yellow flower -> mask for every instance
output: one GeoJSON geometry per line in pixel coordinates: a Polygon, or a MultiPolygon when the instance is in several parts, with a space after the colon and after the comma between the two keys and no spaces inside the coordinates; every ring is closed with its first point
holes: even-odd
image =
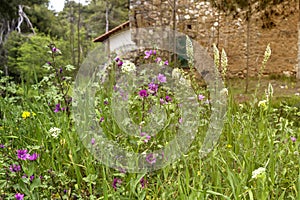
{"type": "Polygon", "coordinates": [[[197,175],[200,176],[201,174],[200,170],[199,172],[198,170],[197,175]]]}
{"type": "Polygon", "coordinates": [[[36,116],[36,113],[32,112],[32,116],[36,116]]]}
{"type": "Polygon", "coordinates": [[[22,114],[22,118],[25,119],[29,117],[30,117],[30,112],[26,111],[25,110],[22,114]]]}
{"type": "Polygon", "coordinates": [[[232,145],[231,144],[227,144],[227,148],[232,148],[232,145]]]}

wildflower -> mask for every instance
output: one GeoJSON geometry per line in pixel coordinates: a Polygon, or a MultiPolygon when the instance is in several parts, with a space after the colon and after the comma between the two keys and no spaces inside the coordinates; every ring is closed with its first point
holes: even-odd
{"type": "Polygon", "coordinates": [[[201,94],[200,95],[199,93],[198,98],[200,101],[204,100],[205,96],[201,94]]]}
{"type": "Polygon", "coordinates": [[[166,83],[166,77],[162,74],[158,74],[157,78],[159,82],[164,83],[166,83]]]}
{"type": "Polygon", "coordinates": [[[136,67],[135,64],[127,60],[125,60],[122,66],[122,72],[125,73],[130,73],[136,71],[136,67]]]}
{"type": "Polygon", "coordinates": [[[178,122],[181,124],[182,124],[183,120],[182,118],[179,118],[178,122]]]}
{"type": "Polygon", "coordinates": [[[61,66],[59,72],[62,73],[63,72],[63,68],[61,66]]]}
{"type": "Polygon", "coordinates": [[[60,129],[56,127],[51,127],[53,128],[50,128],[49,132],[53,138],[56,138],[54,139],[58,138],[59,134],[61,133],[61,129],[60,129]]]}
{"type": "Polygon", "coordinates": [[[19,193],[15,194],[15,196],[16,200],[23,200],[24,198],[24,194],[19,193]]]}
{"type": "Polygon", "coordinates": [[[9,168],[11,172],[17,172],[21,171],[21,166],[20,165],[16,165],[14,164],[9,167],[9,168]]]}
{"type": "Polygon", "coordinates": [[[155,164],[156,163],[156,159],[154,155],[154,154],[151,153],[146,156],[146,161],[150,164],[155,164]]]}
{"type": "Polygon", "coordinates": [[[104,105],[108,105],[109,104],[107,100],[104,100],[104,105]]]}
{"type": "Polygon", "coordinates": [[[261,167],[257,169],[252,172],[252,179],[254,179],[265,173],[266,169],[262,167],[261,167]]]}
{"type": "Polygon", "coordinates": [[[31,175],[29,179],[30,179],[31,183],[34,179],[34,175],[31,175]]]}
{"type": "Polygon", "coordinates": [[[22,118],[25,119],[29,117],[30,117],[30,112],[26,111],[25,110],[22,114],[22,118]]]}
{"type": "Polygon", "coordinates": [[[165,98],[166,100],[166,102],[168,102],[172,101],[172,98],[171,97],[167,95],[165,98]]]}
{"type": "Polygon", "coordinates": [[[54,112],[56,113],[60,111],[61,109],[61,105],[59,103],[57,104],[56,105],[54,112]]]}
{"type": "Polygon", "coordinates": [[[121,59],[118,57],[116,57],[115,60],[117,62],[121,59]]]}
{"type": "Polygon", "coordinates": [[[290,138],[292,142],[296,142],[296,137],[292,136],[290,138]]]}
{"type": "Polygon", "coordinates": [[[100,123],[104,121],[104,117],[101,117],[99,121],[100,121],[100,123]]]}
{"type": "Polygon", "coordinates": [[[153,50],[153,55],[156,55],[156,50],[153,50]]]}
{"type": "Polygon", "coordinates": [[[95,143],[95,138],[92,138],[91,140],[91,144],[94,145],[95,143]]]}
{"type": "Polygon", "coordinates": [[[122,180],[118,178],[114,178],[112,185],[116,192],[117,187],[122,183],[122,180]]]}
{"type": "Polygon", "coordinates": [[[27,155],[27,150],[26,149],[24,150],[17,150],[17,157],[22,160],[27,160],[27,159],[29,155],[28,153],[27,155]]]}
{"type": "Polygon", "coordinates": [[[152,54],[152,50],[148,51],[145,51],[145,57],[143,58],[148,59],[152,54]]]}
{"type": "Polygon", "coordinates": [[[164,63],[164,65],[169,65],[169,63],[167,59],[164,63]]]}
{"type": "Polygon", "coordinates": [[[223,88],[220,92],[221,95],[228,96],[228,89],[227,88],[223,88]]]}
{"type": "Polygon", "coordinates": [[[149,90],[152,90],[149,92],[156,93],[158,89],[158,85],[152,82],[150,84],[149,82],[148,88],[149,86],[149,90]]]}
{"type": "Polygon", "coordinates": [[[121,60],[120,59],[117,63],[117,66],[120,67],[123,65],[123,61],[121,60]]]}
{"type": "Polygon", "coordinates": [[[151,136],[146,134],[147,133],[143,132],[139,135],[144,138],[145,138],[144,141],[146,144],[151,138],[151,136]]]}
{"type": "Polygon", "coordinates": [[[182,74],[181,75],[181,70],[179,68],[175,68],[174,70],[173,68],[172,74],[172,78],[177,79],[179,79],[180,78],[182,74]]]}
{"type": "Polygon", "coordinates": [[[57,48],[55,47],[53,47],[52,50],[52,52],[55,52],[53,53],[57,52],[57,48]]]}
{"type": "Polygon", "coordinates": [[[0,143],[0,148],[5,148],[5,145],[1,144],[0,143]]]}
{"type": "Polygon", "coordinates": [[[164,104],[165,103],[164,99],[160,98],[160,104],[164,104]]]}
{"type": "Polygon", "coordinates": [[[159,57],[157,57],[155,60],[156,63],[159,63],[163,60],[159,57]]]}
{"type": "Polygon", "coordinates": [[[28,177],[25,173],[22,177],[24,179],[28,177]]]}
{"type": "Polygon", "coordinates": [[[227,144],[227,148],[232,148],[232,145],[231,144],[227,144]]]}
{"type": "Polygon", "coordinates": [[[140,90],[139,92],[139,96],[143,98],[148,96],[147,90],[140,90]]]}
{"type": "Polygon", "coordinates": [[[143,176],[140,180],[141,187],[144,188],[148,182],[143,176]]]}
{"type": "Polygon", "coordinates": [[[34,154],[28,156],[28,160],[32,161],[36,160],[39,156],[40,155],[36,153],[32,153],[34,154]]]}
{"type": "Polygon", "coordinates": [[[267,102],[268,104],[267,100],[261,100],[263,101],[259,101],[258,106],[258,107],[266,109],[267,107],[267,102]]]}

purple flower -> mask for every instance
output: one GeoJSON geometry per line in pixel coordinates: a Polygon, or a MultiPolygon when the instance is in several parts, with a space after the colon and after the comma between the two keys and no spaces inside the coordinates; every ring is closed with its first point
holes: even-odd
{"type": "Polygon", "coordinates": [[[57,104],[56,105],[54,112],[56,113],[60,111],[61,109],[61,107],[59,103],[57,104]]]}
{"type": "Polygon", "coordinates": [[[171,97],[167,95],[165,98],[166,100],[166,102],[168,102],[172,101],[172,98],[171,97]]]}
{"type": "Polygon", "coordinates": [[[180,125],[181,123],[182,125],[183,120],[181,117],[179,120],[180,125]]]}
{"type": "Polygon", "coordinates": [[[53,53],[57,52],[57,48],[55,47],[53,47],[52,50],[52,52],[55,52],[53,53]]]}
{"type": "Polygon", "coordinates": [[[118,67],[121,67],[123,65],[123,61],[121,60],[119,60],[117,64],[118,67]]]}
{"type": "Polygon", "coordinates": [[[16,200],[23,200],[24,196],[24,194],[19,193],[15,194],[15,196],[16,200]]]}
{"type": "Polygon", "coordinates": [[[104,117],[101,117],[100,119],[100,123],[104,121],[104,117]]]}
{"type": "Polygon", "coordinates": [[[0,148],[5,148],[5,145],[1,144],[0,143],[0,148]]]}
{"type": "Polygon", "coordinates": [[[156,55],[156,50],[153,50],[153,55],[156,55]]]}
{"type": "Polygon", "coordinates": [[[165,102],[163,98],[160,98],[160,104],[164,104],[165,102]]]}
{"type": "Polygon", "coordinates": [[[139,93],[140,97],[142,97],[143,98],[148,96],[147,90],[140,90],[139,93]]]}
{"type": "Polygon", "coordinates": [[[151,136],[146,134],[147,133],[143,132],[140,134],[140,136],[145,138],[144,141],[146,144],[151,138],[151,136]]]}
{"type": "Polygon", "coordinates": [[[31,183],[34,179],[34,175],[31,175],[29,179],[30,179],[31,183]]]}
{"type": "Polygon", "coordinates": [[[143,58],[148,59],[152,54],[152,50],[148,51],[145,51],[145,57],[143,58]]]}
{"type": "Polygon", "coordinates": [[[122,180],[118,178],[114,178],[112,185],[116,192],[117,187],[122,183],[122,180]]]}
{"type": "Polygon", "coordinates": [[[31,155],[27,154],[27,150],[26,149],[24,150],[17,150],[17,157],[22,160],[27,160],[27,158],[31,155]]]}
{"type": "Polygon", "coordinates": [[[118,57],[116,57],[115,60],[117,62],[121,59],[118,57]]]}
{"type": "Polygon", "coordinates": [[[158,85],[152,82],[151,83],[150,82],[148,86],[150,90],[154,93],[156,93],[158,89],[158,85]]]}
{"type": "Polygon", "coordinates": [[[291,137],[290,138],[292,142],[296,142],[297,138],[296,140],[296,137],[293,136],[291,137]]]}
{"type": "Polygon", "coordinates": [[[28,177],[27,176],[25,173],[22,177],[23,179],[28,177]]]}
{"type": "Polygon", "coordinates": [[[125,169],[120,167],[119,169],[118,167],[119,172],[121,173],[126,174],[126,170],[125,169]]]}
{"type": "Polygon", "coordinates": [[[166,77],[162,74],[158,74],[157,78],[159,82],[164,83],[166,83],[166,77]]]}
{"type": "Polygon", "coordinates": [[[95,143],[95,138],[92,138],[91,140],[91,144],[94,145],[95,143]]]}
{"type": "Polygon", "coordinates": [[[157,57],[155,61],[155,62],[159,63],[163,60],[159,57],[157,57]]]}
{"type": "Polygon", "coordinates": [[[52,63],[48,61],[47,64],[49,65],[53,64],[52,63]]]}
{"type": "Polygon", "coordinates": [[[108,105],[109,104],[107,100],[104,100],[104,105],[108,105]]]}
{"type": "Polygon", "coordinates": [[[141,187],[144,188],[148,182],[143,176],[140,181],[141,187]]]}
{"type": "Polygon", "coordinates": [[[17,172],[21,171],[21,166],[20,165],[16,165],[14,164],[9,167],[9,168],[11,172],[17,172]]]}
{"type": "Polygon", "coordinates": [[[167,59],[164,63],[164,65],[169,65],[169,63],[167,59]]]}
{"type": "Polygon", "coordinates": [[[199,93],[198,98],[200,101],[204,100],[205,96],[201,94],[200,95],[199,93]]]}
{"type": "Polygon", "coordinates": [[[40,155],[36,153],[32,153],[34,154],[28,156],[28,160],[32,161],[36,160],[39,156],[40,155]]]}
{"type": "Polygon", "coordinates": [[[155,164],[156,163],[156,159],[154,155],[154,154],[151,153],[146,156],[146,161],[150,164],[155,164]]]}

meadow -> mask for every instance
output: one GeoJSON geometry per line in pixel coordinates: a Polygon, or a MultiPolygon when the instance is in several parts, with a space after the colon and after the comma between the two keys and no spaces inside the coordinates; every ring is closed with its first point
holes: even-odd
{"type": "MultiPolygon", "coordinates": [[[[203,157],[199,157],[199,151],[203,145],[203,137],[210,120],[209,94],[200,86],[194,87],[196,102],[202,107],[196,113],[202,122],[197,129],[196,136],[186,152],[171,163],[159,169],[136,174],[120,168],[111,168],[99,161],[86,145],[93,148],[101,138],[87,137],[87,145],[76,129],[72,107],[74,106],[72,96],[73,80],[70,75],[74,68],[69,65],[61,67],[55,58],[62,53],[54,46],[50,46],[50,62],[43,66],[48,71],[47,76],[33,84],[25,80],[20,84],[15,84],[0,73],[0,86],[1,90],[0,109],[0,199],[129,199],[192,199],[237,199],[262,200],[266,199],[287,200],[300,199],[300,161],[299,157],[300,133],[300,97],[294,94],[281,98],[271,84],[264,86],[255,84],[246,101],[237,101],[235,97],[242,91],[236,88],[236,82],[226,81],[227,88],[223,96],[227,103],[226,117],[220,138],[216,138],[214,148],[203,157]]],[[[128,139],[120,133],[121,129],[111,116],[113,100],[109,94],[114,95],[115,88],[110,84],[114,77],[110,77],[107,83],[98,84],[95,121],[104,131],[109,139],[116,139],[127,151],[144,152],[155,150],[154,145],[163,145],[173,138],[183,116],[176,107],[179,97],[169,91],[168,76],[159,73],[154,81],[141,87],[136,87],[134,91],[136,95],[125,99],[130,102],[129,111],[135,124],[148,125],[152,123],[150,117],[146,113],[152,104],[163,107],[165,111],[164,119],[168,119],[168,124],[162,128],[161,136],[157,137],[144,132],[128,139]]],[[[119,73],[131,73],[136,70],[132,64],[117,58],[109,71],[113,72],[119,70],[119,73]]],[[[170,65],[154,56],[154,61],[161,65],[170,65]]],[[[144,53],[148,60],[156,54],[148,52],[144,53]]],[[[149,165],[159,161],[148,157],[147,161],[149,165]]],[[[191,77],[191,82],[186,84],[194,84],[193,77],[178,71],[187,77],[191,77]]],[[[160,115],[156,121],[159,123],[160,115]]],[[[117,101],[122,106],[122,101],[117,101]]],[[[268,78],[262,81],[268,82],[268,78]]]]}

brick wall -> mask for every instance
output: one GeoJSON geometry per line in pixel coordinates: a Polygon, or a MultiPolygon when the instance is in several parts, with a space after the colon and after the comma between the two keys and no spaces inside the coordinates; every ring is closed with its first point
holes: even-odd
{"type": "MultiPolygon", "coordinates": [[[[261,64],[266,47],[269,42],[272,50],[272,54],[263,74],[274,74],[279,75],[284,73],[294,75],[296,74],[297,61],[298,25],[299,12],[296,0],[291,0],[275,6],[270,7],[263,11],[251,13],[249,41],[247,43],[247,33],[248,23],[246,20],[246,11],[240,11],[238,15],[226,14],[212,7],[210,3],[197,0],[177,0],[175,8],[172,0],[130,0],[130,19],[132,31],[132,36],[136,42],[140,44],[145,42],[145,38],[139,38],[140,33],[135,32],[136,28],[155,27],[155,29],[168,27],[173,28],[174,24],[177,31],[188,35],[205,47],[212,54],[212,46],[214,42],[220,49],[224,48],[228,57],[228,76],[235,76],[244,77],[246,73],[246,68],[247,56],[249,61],[249,71],[251,76],[256,76],[261,64]],[[265,18],[265,12],[269,13],[270,18],[265,18]],[[249,57],[247,54],[247,45],[249,49],[249,57]]],[[[256,11],[257,4],[252,4],[251,9],[256,11]]]]}

